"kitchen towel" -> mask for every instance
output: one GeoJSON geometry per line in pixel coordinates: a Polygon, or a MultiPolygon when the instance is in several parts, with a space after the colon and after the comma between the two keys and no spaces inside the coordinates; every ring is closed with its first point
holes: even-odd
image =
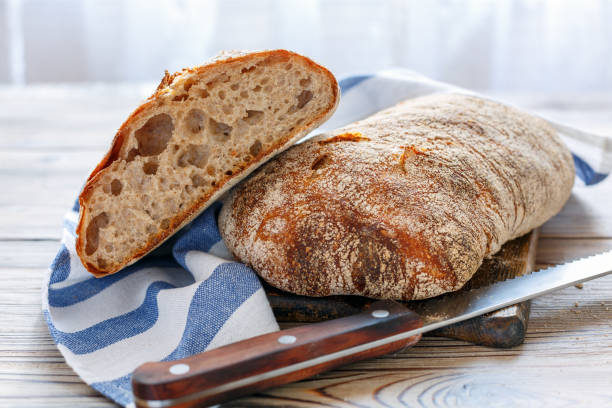
{"type": "MultiPolygon", "coordinates": [[[[84,269],[75,251],[75,231],[78,215],[78,203],[65,216],[61,248],[51,266],[43,287],[43,312],[53,338],[66,361],[86,383],[121,405],[133,406],[130,382],[131,373],[139,365],[148,361],[174,360],[246,338],[278,330],[277,324],[259,280],[253,271],[245,265],[234,261],[222,241],[217,226],[217,217],[222,204],[218,201],[158,249],[133,265],[116,274],[99,279],[95,278],[84,269]]],[[[405,99],[440,92],[471,92],[432,80],[410,71],[390,70],[373,74],[349,76],[340,81],[342,100],[336,113],[323,127],[330,130],[362,118],[405,99]]],[[[576,188],[586,188],[605,179],[612,167],[612,139],[584,132],[551,122],[574,154],[577,178],[576,188]]]]}

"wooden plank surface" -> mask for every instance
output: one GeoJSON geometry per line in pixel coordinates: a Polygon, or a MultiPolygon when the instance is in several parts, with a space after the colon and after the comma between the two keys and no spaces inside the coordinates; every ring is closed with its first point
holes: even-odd
{"type": "MultiPolygon", "coordinates": [[[[49,264],[59,247],[62,215],[71,205],[86,175],[103,153],[115,130],[129,111],[153,90],[150,86],[77,87],[40,86],[31,88],[0,88],[0,195],[0,390],[0,407],[105,407],[114,405],[82,382],[66,364],[51,339],[41,313],[40,288],[49,264]]],[[[572,287],[533,300],[525,343],[513,349],[497,350],[443,338],[425,337],[416,347],[397,354],[348,366],[312,379],[271,390],[263,394],[234,402],[228,406],[361,406],[607,406],[612,405],[612,276],[585,283],[582,289],[572,287]]],[[[601,186],[577,187],[563,211],[542,227],[536,260],[539,266],[558,263],[612,248],[612,179],[607,179],[601,186]]],[[[612,135],[612,95],[537,95],[517,94],[496,96],[599,133],[612,135]]]]}

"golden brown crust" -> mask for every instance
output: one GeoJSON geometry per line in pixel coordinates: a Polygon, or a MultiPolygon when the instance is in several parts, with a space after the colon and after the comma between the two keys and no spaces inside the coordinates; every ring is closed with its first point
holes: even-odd
{"type": "Polygon", "coordinates": [[[219,222],[221,233],[229,249],[241,260],[250,265],[267,281],[278,288],[303,295],[317,296],[349,294],[408,300],[426,298],[459,289],[476,271],[484,258],[496,252],[502,244],[535,228],[559,211],[571,192],[574,176],[572,156],[550,126],[544,121],[497,103],[469,96],[451,94],[414,99],[328,134],[317,137],[290,149],[261,168],[248,180],[232,191],[223,208],[219,222]]]}
{"type": "Polygon", "coordinates": [[[171,75],[166,71],[157,89],[143,104],[136,108],[118,130],[112,142],[110,149],[88,177],[87,182],[79,197],[80,211],[77,229],[76,249],[86,269],[98,277],[113,273],[134,262],[154,249],[180,228],[192,220],[204,210],[207,206],[235,184],[255,169],[254,163],[263,162],[287,148],[327,119],[334,112],[339,100],[339,88],[334,76],[324,67],[301,55],[285,50],[273,50],[247,53],[237,52],[223,54],[214,59],[209,64],[193,68],[186,68],[171,75]],[[155,105],[160,97],[173,90],[177,83],[186,76],[206,73],[221,67],[225,64],[239,64],[247,62],[265,57],[265,61],[271,63],[286,61],[290,58],[298,58],[311,69],[323,73],[332,85],[331,91],[333,95],[332,101],[329,107],[318,115],[294,128],[284,139],[279,141],[270,148],[262,149],[250,164],[241,166],[231,175],[225,176],[211,193],[202,197],[198,202],[176,215],[172,220],[169,228],[161,230],[154,236],[136,253],[120,265],[114,267],[110,270],[102,270],[86,260],[84,254],[85,216],[88,206],[88,200],[96,184],[97,178],[102,170],[111,165],[119,156],[125,141],[130,132],[130,126],[137,118],[140,113],[155,105]]]}

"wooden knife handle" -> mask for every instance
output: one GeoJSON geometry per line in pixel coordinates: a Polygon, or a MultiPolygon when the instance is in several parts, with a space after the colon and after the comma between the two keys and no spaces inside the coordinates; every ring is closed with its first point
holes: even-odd
{"type": "Polygon", "coordinates": [[[420,334],[401,340],[359,351],[359,346],[418,328],[423,324],[419,316],[398,303],[391,301],[380,301],[372,304],[368,310],[351,316],[262,335],[176,361],[143,364],[133,372],[132,385],[136,407],[188,407],[212,405],[275,386],[303,379],[341,365],[386,354],[415,344],[420,338],[420,334]]]}

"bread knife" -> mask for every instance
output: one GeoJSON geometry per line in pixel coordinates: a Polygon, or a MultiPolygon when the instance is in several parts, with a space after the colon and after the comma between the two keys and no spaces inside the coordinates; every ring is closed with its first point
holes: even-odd
{"type": "Polygon", "coordinates": [[[135,370],[132,377],[134,399],[136,407],[191,407],[213,405],[272,387],[306,378],[341,365],[397,351],[417,343],[422,334],[560,289],[612,273],[612,250],[603,253],[464,292],[451,293],[419,303],[417,310],[413,311],[394,301],[377,301],[365,311],[355,315],[280,331],[251,338],[176,361],[145,363],[135,370]]]}

